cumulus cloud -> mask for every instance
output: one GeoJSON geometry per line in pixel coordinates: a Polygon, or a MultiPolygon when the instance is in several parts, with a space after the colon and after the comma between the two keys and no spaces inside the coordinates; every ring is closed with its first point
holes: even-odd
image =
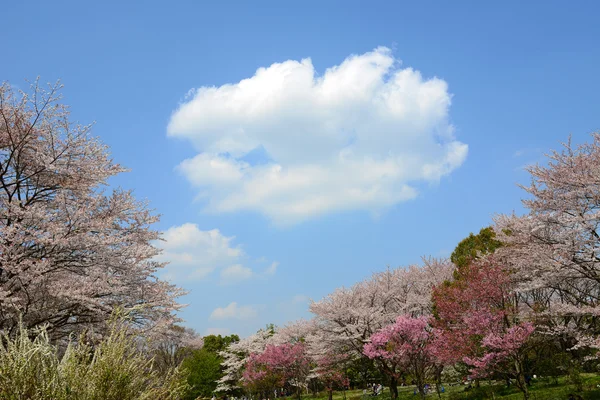
{"type": "Polygon", "coordinates": [[[231,319],[246,320],[255,318],[258,315],[258,311],[256,307],[249,305],[242,306],[238,306],[237,302],[232,302],[225,307],[219,307],[214,310],[213,311],[210,316],[210,319],[218,319],[216,320],[231,319]]]}
{"type": "Polygon", "coordinates": [[[201,230],[197,224],[187,223],[179,226],[173,226],[162,233],[163,241],[157,242],[156,246],[162,249],[162,254],[156,259],[169,262],[164,278],[175,281],[184,279],[188,280],[205,278],[216,270],[220,270],[221,283],[233,283],[242,281],[253,276],[252,268],[243,265],[243,262],[254,262],[244,252],[241,247],[233,244],[235,237],[229,237],[222,234],[218,229],[206,230],[201,230]]]}
{"type": "Polygon", "coordinates": [[[206,211],[217,213],[250,210],[264,214],[277,223],[293,223],[318,215],[341,210],[366,210],[376,212],[416,196],[418,183],[437,182],[460,166],[467,156],[468,146],[456,140],[448,115],[451,99],[446,82],[438,78],[424,78],[418,70],[401,67],[388,48],[380,47],[369,53],[350,56],[339,65],[329,68],[321,76],[317,74],[310,59],[290,60],[259,69],[250,78],[217,87],[200,87],[172,114],[167,130],[169,136],[190,140],[198,151],[197,155],[180,163],[178,168],[199,191],[199,195],[206,201],[206,211]]]}

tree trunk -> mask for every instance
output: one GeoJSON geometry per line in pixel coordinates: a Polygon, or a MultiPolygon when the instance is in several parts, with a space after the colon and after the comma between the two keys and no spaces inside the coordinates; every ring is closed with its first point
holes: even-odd
{"type": "Polygon", "coordinates": [[[522,375],[521,374],[518,378],[519,382],[520,380],[519,387],[523,393],[523,398],[524,400],[528,400],[529,399],[529,395],[527,386],[524,379],[522,375]]]}
{"type": "Polygon", "coordinates": [[[440,388],[442,384],[441,379],[442,372],[443,370],[443,366],[439,367],[436,367],[435,370],[436,391],[436,392],[438,396],[438,399],[442,400],[441,399],[441,395],[440,388]]]}
{"type": "Polygon", "coordinates": [[[419,395],[421,396],[419,397],[423,400],[426,398],[425,390],[425,386],[424,379],[421,375],[417,374],[417,375],[415,378],[419,395]]]}
{"type": "Polygon", "coordinates": [[[515,360],[515,368],[517,373],[516,376],[516,383],[518,388],[523,392],[524,400],[528,400],[529,398],[528,388],[525,379],[524,372],[522,364],[519,360],[515,360]]]}
{"type": "Polygon", "coordinates": [[[332,400],[333,398],[333,390],[329,389],[328,392],[328,400],[332,400]]]}
{"type": "Polygon", "coordinates": [[[392,400],[396,400],[398,397],[398,386],[397,388],[398,383],[397,378],[393,377],[391,377],[390,380],[390,392],[391,398],[392,400]]]}

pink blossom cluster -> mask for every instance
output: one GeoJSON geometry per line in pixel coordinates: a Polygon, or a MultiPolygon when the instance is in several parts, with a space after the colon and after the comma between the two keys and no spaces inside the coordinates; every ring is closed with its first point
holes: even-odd
{"type": "Polygon", "coordinates": [[[416,358],[424,360],[434,360],[436,352],[435,346],[437,346],[435,329],[430,326],[431,317],[420,317],[414,318],[402,315],[397,318],[395,323],[385,327],[371,336],[370,341],[364,347],[364,354],[370,358],[380,358],[392,360],[401,365],[407,364],[416,358]]]}
{"type": "Polygon", "coordinates": [[[349,379],[342,369],[343,365],[344,359],[332,354],[332,355],[319,358],[316,363],[315,373],[319,380],[324,386],[326,390],[331,392],[336,389],[345,388],[349,387],[349,379]]]}
{"type": "Polygon", "coordinates": [[[286,343],[279,345],[267,345],[264,351],[260,353],[251,353],[246,363],[243,378],[247,385],[255,387],[281,387],[288,383],[300,382],[309,372],[310,361],[306,354],[306,348],[304,343],[299,342],[294,344],[286,343]]]}
{"type": "Polygon", "coordinates": [[[491,333],[485,336],[482,340],[482,345],[486,350],[483,356],[477,358],[465,357],[464,361],[468,364],[473,366],[472,373],[475,377],[485,377],[499,366],[501,371],[505,368],[501,363],[507,360],[518,360],[519,355],[530,336],[534,332],[535,328],[532,323],[525,323],[510,328],[503,334],[491,333]]]}

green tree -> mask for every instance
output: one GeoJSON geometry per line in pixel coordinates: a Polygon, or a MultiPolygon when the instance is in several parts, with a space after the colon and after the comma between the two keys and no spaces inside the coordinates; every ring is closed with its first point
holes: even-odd
{"type": "Polygon", "coordinates": [[[271,323],[268,323],[265,328],[266,331],[270,333],[271,336],[275,334],[276,328],[275,324],[271,323]]]}
{"type": "Polygon", "coordinates": [[[203,338],[203,347],[198,350],[193,350],[191,354],[182,363],[182,368],[187,372],[187,381],[190,388],[187,394],[186,399],[192,400],[201,397],[211,397],[217,386],[217,382],[223,375],[221,364],[223,360],[219,353],[227,348],[232,343],[240,340],[238,335],[233,334],[228,336],[214,335],[208,335],[203,338]]]}
{"type": "Polygon", "coordinates": [[[211,397],[217,385],[216,381],[222,376],[221,367],[221,358],[214,352],[203,349],[193,351],[192,355],[183,361],[182,367],[187,374],[187,381],[190,388],[189,389],[185,399],[189,400],[193,400],[199,397],[211,397]]]}
{"type": "Polygon", "coordinates": [[[238,335],[233,334],[228,336],[214,335],[208,335],[203,338],[204,342],[203,348],[208,351],[217,354],[221,351],[224,351],[232,342],[236,342],[240,340],[238,335]]]}
{"type": "Polygon", "coordinates": [[[479,255],[482,255],[494,253],[494,251],[503,245],[499,240],[495,239],[496,235],[494,231],[491,227],[487,227],[481,229],[477,235],[470,233],[468,237],[462,240],[456,247],[450,257],[452,262],[457,266],[459,271],[469,265],[471,261],[478,258],[479,255]]]}

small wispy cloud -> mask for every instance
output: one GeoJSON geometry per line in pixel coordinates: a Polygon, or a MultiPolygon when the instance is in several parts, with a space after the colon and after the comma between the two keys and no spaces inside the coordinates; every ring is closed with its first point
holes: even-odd
{"type": "Polygon", "coordinates": [[[243,320],[248,320],[256,318],[258,315],[258,309],[256,306],[248,305],[239,306],[236,302],[232,302],[225,307],[219,307],[212,311],[209,319],[218,320],[232,319],[243,320]]]}
{"type": "Polygon", "coordinates": [[[220,276],[222,284],[232,284],[247,280],[253,277],[253,270],[240,264],[237,264],[227,267],[221,271],[220,276]]]}
{"type": "Polygon", "coordinates": [[[267,275],[274,275],[276,272],[279,265],[279,263],[277,262],[273,262],[265,269],[264,274],[267,275]]]}

